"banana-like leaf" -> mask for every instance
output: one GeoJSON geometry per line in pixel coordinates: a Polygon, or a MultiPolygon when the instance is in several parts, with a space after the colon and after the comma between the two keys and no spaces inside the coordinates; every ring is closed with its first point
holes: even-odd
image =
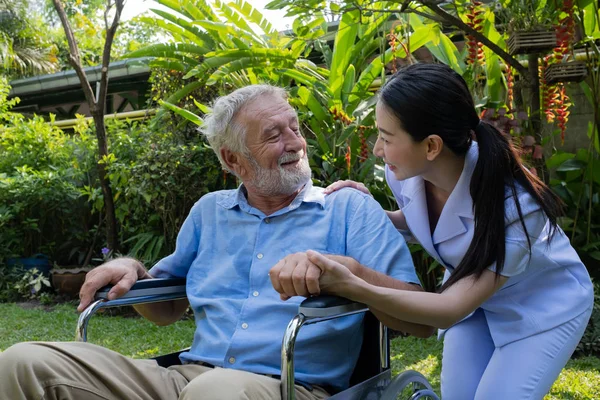
{"type": "Polygon", "coordinates": [[[185,53],[203,56],[204,55],[212,50],[208,48],[189,43],[173,43],[165,44],[161,43],[152,45],[146,47],[132,52],[126,55],[127,58],[133,58],[149,56],[154,57],[173,58],[177,58],[185,53]]]}
{"type": "Polygon", "coordinates": [[[213,85],[225,77],[233,73],[250,68],[259,67],[265,68],[267,60],[269,64],[268,67],[273,68],[286,68],[293,67],[294,60],[291,60],[287,58],[270,58],[266,60],[261,57],[246,57],[227,64],[220,67],[209,77],[206,83],[208,85],[213,85]]]}
{"type": "Polygon", "coordinates": [[[355,68],[353,64],[350,64],[347,69],[345,75],[341,93],[341,99],[344,106],[348,103],[348,98],[354,86],[355,82],[355,68]]]}
{"type": "MultiPolygon", "coordinates": [[[[382,25],[389,19],[389,15],[386,13],[380,13],[378,17],[372,19],[366,27],[366,29],[363,33],[359,41],[353,46],[349,60],[358,66],[362,65],[355,60],[367,58],[371,54],[364,54],[367,49],[371,48],[374,41],[376,45],[375,49],[379,49],[374,38],[380,31],[382,29],[382,25]]],[[[372,49],[367,52],[371,53],[372,49]]]]}
{"type": "Polygon", "coordinates": [[[182,4],[182,0],[154,0],[158,3],[178,13],[187,17],[188,18],[193,19],[198,18],[196,17],[198,16],[193,13],[188,12],[182,4]]]}
{"type": "MultiPolygon", "coordinates": [[[[485,89],[487,93],[488,101],[493,106],[498,106],[505,103],[504,78],[501,69],[501,61],[500,57],[486,46],[485,45],[484,51],[486,66],[486,85],[485,89]]],[[[488,10],[484,18],[483,31],[484,35],[497,44],[506,48],[506,45],[502,37],[496,30],[494,22],[494,14],[488,10]]]]}
{"type": "Polygon", "coordinates": [[[198,126],[203,126],[203,119],[197,115],[187,110],[181,108],[173,104],[163,101],[159,103],[166,108],[177,114],[198,126]]]}
{"type": "Polygon", "coordinates": [[[193,101],[196,106],[202,113],[206,115],[212,112],[212,109],[209,107],[203,104],[198,102],[197,100],[193,99],[193,101]]]}
{"type": "Polygon", "coordinates": [[[222,41],[221,44],[221,48],[234,48],[235,46],[231,40],[231,37],[236,37],[247,40],[252,43],[256,43],[260,46],[260,42],[256,42],[255,36],[249,33],[236,28],[233,24],[224,23],[220,22],[204,21],[194,21],[193,23],[200,26],[209,31],[217,33],[222,41]]]}
{"type": "MultiPolygon", "coordinates": [[[[171,104],[176,104],[183,98],[195,90],[205,85],[205,81],[202,79],[200,79],[189,83],[170,96],[164,101],[171,104]]],[[[157,111],[156,117],[153,121],[161,121],[163,115],[165,114],[164,109],[161,109],[157,111]]]]}
{"type": "Polygon", "coordinates": [[[263,32],[267,35],[277,35],[278,33],[271,23],[266,19],[262,13],[245,0],[236,0],[228,3],[231,7],[235,9],[246,18],[251,22],[255,24],[260,27],[263,32]]]}
{"type": "Polygon", "coordinates": [[[248,50],[241,49],[223,50],[215,52],[207,53],[204,62],[190,71],[184,78],[185,79],[199,75],[203,75],[213,68],[219,68],[229,63],[243,58],[262,59],[264,63],[264,67],[269,66],[265,63],[275,60],[285,60],[293,63],[295,61],[288,50],[268,48],[252,48],[248,50]]]}
{"type": "MultiPolygon", "coordinates": [[[[178,19],[174,17],[174,22],[169,22],[168,18],[162,19],[146,17],[140,17],[139,20],[149,25],[158,27],[169,33],[176,38],[179,37],[184,38],[194,43],[199,46],[210,48],[214,48],[214,39],[209,35],[195,27],[191,26],[190,30],[178,24],[178,19]]],[[[183,20],[181,20],[185,24],[187,23],[183,20]]]]}
{"type": "MultiPolygon", "coordinates": [[[[462,75],[464,71],[464,65],[459,64],[459,53],[453,42],[442,32],[439,23],[433,23],[424,24],[421,17],[415,14],[410,14],[410,22],[413,28],[416,30],[425,26],[430,26],[431,28],[428,33],[427,37],[429,40],[424,44],[436,59],[448,65],[457,72],[462,75]]],[[[411,44],[411,51],[414,51],[411,44]]]]}
{"type": "Polygon", "coordinates": [[[149,66],[153,68],[160,68],[168,70],[175,70],[180,72],[184,72],[188,69],[187,65],[178,61],[171,60],[165,59],[157,59],[150,62],[149,66]]]}
{"type": "Polygon", "coordinates": [[[340,97],[343,81],[350,59],[352,46],[354,46],[358,30],[360,15],[359,9],[353,11],[344,13],[340,22],[334,43],[334,47],[329,79],[330,87],[335,99],[339,99],[340,97]]]}
{"type": "Polygon", "coordinates": [[[324,106],[315,98],[311,90],[304,86],[300,86],[298,89],[298,98],[302,104],[306,106],[312,113],[314,118],[321,122],[325,121],[329,116],[328,112],[324,106]]]}
{"type": "Polygon", "coordinates": [[[230,23],[236,27],[246,35],[252,38],[252,41],[262,46],[266,46],[266,44],[262,38],[259,35],[255,34],[254,30],[251,28],[242,15],[236,11],[232,9],[229,5],[225,3],[220,0],[215,0],[215,5],[221,12],[229,23],[230,23]]]}

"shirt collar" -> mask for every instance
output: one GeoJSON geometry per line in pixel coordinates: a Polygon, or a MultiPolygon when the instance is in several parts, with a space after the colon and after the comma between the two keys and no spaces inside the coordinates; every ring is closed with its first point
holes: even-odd
{"type": "MultiPolygon", "coordinates": [[[[298,208],[303,202],[310,203],[318,203],[323,209],[325,205],[325,196],[322,188],[314,187],[311,179],[309,180],[295,198],[286,209],[291,210],[298,208]]],[[[247,201],[247,190],[242,182],[237,189],[223,192],[222,196],[217,203],[221,206],[227,209],[231,209],[237,206],[243,209],[248,209],[250,206],[247,201]]]]}

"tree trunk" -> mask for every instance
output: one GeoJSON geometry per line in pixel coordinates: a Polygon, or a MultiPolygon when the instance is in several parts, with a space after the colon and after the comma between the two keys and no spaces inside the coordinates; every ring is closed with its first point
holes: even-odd
{"type": "MultiPolygon", "coordinates": [[[[104,118],[105,105],[108,89],[108,70],[112,45],[119,23],[125,0],[108,0],[104,16],[106,28],[105,40],[102,58],[101,78],[99,83],[97,97],[93,91],[89,81],[82,66],[78,46],[65,11],[60,0],[52,0],[63,26],[69,47],[69,62],[73,67],[79,79],[95,125],[98,144],[99,162],[108,155],[105,123],[104,118]],[[116,7],[112,23],[108,23],[108,14],[112,7],[116,7]]],[[[116,216],[113,196],[105,164],[100,162],[97,165],[99,178],[103,194],[105,215],[107,224],[106,231],[108,247],[114,252],[118,251],[119,247],[116,216]]]]}
{"type": "Polygon", "coordinates": [[[103,112],[102,110],[95,110],[93,117],[95,124],[98,147],[99,161],[97,165],[99,179],[103,194],[107,226],[106,228],[108,248],[114,252],[118,251],[119,246],[117,230],[117,224],[112,190],[110,186],[110,181],[107,175],[106,165],[101,160],[108,155],[107,138],[103,112]]]}

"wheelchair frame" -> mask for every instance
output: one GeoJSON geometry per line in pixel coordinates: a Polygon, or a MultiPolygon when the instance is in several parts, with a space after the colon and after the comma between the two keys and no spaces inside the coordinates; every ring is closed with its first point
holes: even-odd
{"type": "MultiPolygon", "coordinates": [[[[410,400],[425,399],[439,400],[424,376],[415,371],[405,371],[392,379],[390,366],[388,330],[383,324],[377,321],[377,329],[379,356],[379,364],[369,377],[358,377],[360,382],[343,391],[330,396],[331,400],[352,400],[365,399],[396,400],[398,394],[411,387],[410,400]]],[[[296,338],[302,326],[313,324],[328,320],[361,313],[366,313],[370,310],[363,304],[353,302],[347,299],[333,296],[319,296],[304,300],[299,307],[298,314],[290,321],[283,336],[281,352],[281,399],[295,400],[294,353],[296,338]]],[[[93,302],[79,316],[76,331],[76,341],[86,342],[89,319],[100,309],[121,306],[160,302],[187,298],[185,287],[185,279],[180,278],[144,280],[137,282],[126,295],[114,300],[108,300],[108,293],[112,286],[108,286],[98,291],[93,302]]],[[[357,374],[356,367],[352,378],[357,374]]]]}

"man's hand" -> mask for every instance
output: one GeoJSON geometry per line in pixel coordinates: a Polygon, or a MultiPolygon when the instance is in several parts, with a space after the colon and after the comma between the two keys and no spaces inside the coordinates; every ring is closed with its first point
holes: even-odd
{"type": "Polygon", "coordinates": [[[320,294],[319,279],[321,272],[319,268],[309,261],[306,253],[296,253],[287,256],[281,260],[270,270],[269,275],[274,289],[280,293],[281,300],[286,300],[294,296],[305,296],[316,295],[320,294]]]}
{"type": "Polygon", "coordinates": [[[350,257],[331,255],[324,255],[310,249],[306,254],[309,261],[313,265],[319,268],[320,272],[320,276],[319,283],[321,291],[328,293],[344,297],[348,297],[348,289],[357,285],[361,280],[356,274],[360,265],[357,261],[350,257]]]}
{"type": "Polygon", "coordinates": [[[337,289],[330,286],[336,286],[340,278],[347,278],[357,273],[360,265],[357,261],[350,257],[338,255],[322,255],[314,251],[310,251],[306,253],[297,253],[287,256],[280,261],[270,270],[269,275],[274,288],[279,293],[282,300],[286,300],[294,296],[301,296],[308,297],[312,295],[318,295],[323,291],[334,294],[337,289]],[[330,261],[330,263],[326,263],[323,259],[330,261]],[[340,272],[338,268],[344,269],[340,272]],[[318,261],[320,265],[316,264],[318,261]]]}
{"type": "Polygon", "coordinates": [[[110,300],[115,299],[127,293],[133,284],[139,279],[145,279],[152,278],[140,262],[132,258],[118,258],[103,264],[87,273],[85,281],[79,293],[80,301],[77,310],[81,313],[92,301],[95,293],[101,288],[109,284],[113,284],[114,286],[107,295],[110,300]]]}

